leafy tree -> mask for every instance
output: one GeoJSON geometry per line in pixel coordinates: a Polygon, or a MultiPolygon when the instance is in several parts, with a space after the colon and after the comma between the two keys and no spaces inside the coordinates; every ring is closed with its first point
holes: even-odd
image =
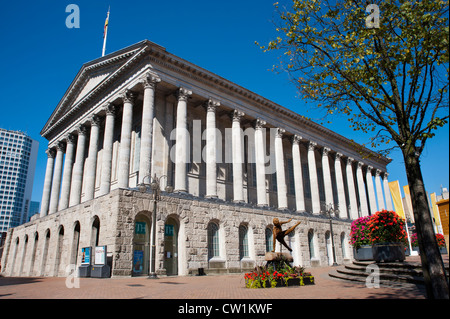
{"type": "Polygon", "coordinates": [[[420,166],[420,157],[427,141],[435,135],[437,129],[444,126],[448,121],[449,56],[448,51],[449,28],[448,21],[448,0],[399,1],[381,0],[365,1],[319,0],[293,0],[288,7],[276,3],[277,13],[275,24],[279,36],[261,48],[266,51],[282,51],[280,63],[277,67],[289,73],[301,96],[315,102],[329,114],[346,114],[353,129],[372,134],[372,147],[390,143],[401,149],[410,189],[428,298],[448,298],[448,283],[434,233],[420,166]]]}

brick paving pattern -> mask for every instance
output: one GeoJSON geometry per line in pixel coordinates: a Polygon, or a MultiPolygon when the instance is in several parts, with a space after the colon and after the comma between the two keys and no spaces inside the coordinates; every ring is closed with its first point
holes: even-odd
{"type": "MultiPolygon", "coordinates": [[[[105,279],[95,278],[79,278],[79,288],[66,288],[66,278],[10,278],[4,277],[0,278],[0,299],[112,299],[252,299],[424,299],[426,295],[423,286],[410,284],[400,284],[393,286],[382,285],[378,288],[367,288],[364,283],[349,282],[331,278],[327,274],[334,268],[330,267],[320,267],[308,269],[315,278],[315,285],[296,287],[256,289],[245,288],[243,274],[235,275],[219,275],[176,277],[161,277],[155,280],[142,277],[109,278],[105,279]]],[[[408,261],[418,261],[418,257],[408,257],[408,261]]],[[[444,260],[448,264],[448,254],[444,260]]],[[[73,280],[68,282],[73,285],[73,280]]]]}

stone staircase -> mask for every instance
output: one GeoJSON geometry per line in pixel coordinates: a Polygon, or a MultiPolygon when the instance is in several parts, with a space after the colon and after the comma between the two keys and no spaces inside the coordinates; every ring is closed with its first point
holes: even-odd
{"type": "MultiPolygon", "coordinates": [[[[353,263],[333,269],[328,275],[331,277],[340,279],[366,283],[366,280],[369,275],[374,274],[374,268],[378,267],[380,284],[388,285],[397,284],[407,284],[424,285],[424,281],[422,269],[420,263],[403,262],[381,263],[376,263],[373,261],[353,261],[353,263]]],[[[446,265],[447,277],[448,275],[449,269],[448,264],[446,265]]]]}

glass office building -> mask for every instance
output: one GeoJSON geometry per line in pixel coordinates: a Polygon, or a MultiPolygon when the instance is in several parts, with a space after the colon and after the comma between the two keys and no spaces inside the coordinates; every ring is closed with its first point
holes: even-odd
{"type": "Polygon", "coordinates": [[[30,208],[33,182],[39,143],[20,131],[11,131],[0,128],[0,232],[6,232],[9,228],[14,227],[26,222],[30,208]]]}

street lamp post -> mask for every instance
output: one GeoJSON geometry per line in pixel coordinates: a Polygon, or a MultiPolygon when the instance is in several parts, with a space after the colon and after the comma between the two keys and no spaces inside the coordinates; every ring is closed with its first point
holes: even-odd
{"type": "Polygon", "coordinates": [[[335,247],[334,240],[333,228],[332,219],[334,217],[339,217],[339,210],[336,206],[336,208],[332,207],[335,206],[332,204],[328,204],[330,205],[326,205],[326,207],[324,211],[321,212],[326,215],[329,219],[330,225],[330,233],[332,246],[333,262],[332,266],[338,266],[337,262],[336,261],[335,247]]]}
{"type": "MultiPolygon", "coordinates": [[[[166,174],[158,178],[155,173],[153,177],[149,175],[144,177],[142,183],[138,185],[139,189],[142,193],[147,193],[147,186],[150,186],[151,191],[152,195],[153,204],[152,217],[152,223],[151,252],[151,256],[150,273],[148,278],[153,279],[157,279],[156,268],[156,220],[157,202],[160,201],[160,196],[161,190],[160,185],[160,181],[163,177],[167,178],[166,174]],[[150,178],[150,184],[145,184],[145,178],[150,178]]],[[[165,191],[169,193],[173,192],[173,187],[169,186],[166,186],[165,191]]]]}

